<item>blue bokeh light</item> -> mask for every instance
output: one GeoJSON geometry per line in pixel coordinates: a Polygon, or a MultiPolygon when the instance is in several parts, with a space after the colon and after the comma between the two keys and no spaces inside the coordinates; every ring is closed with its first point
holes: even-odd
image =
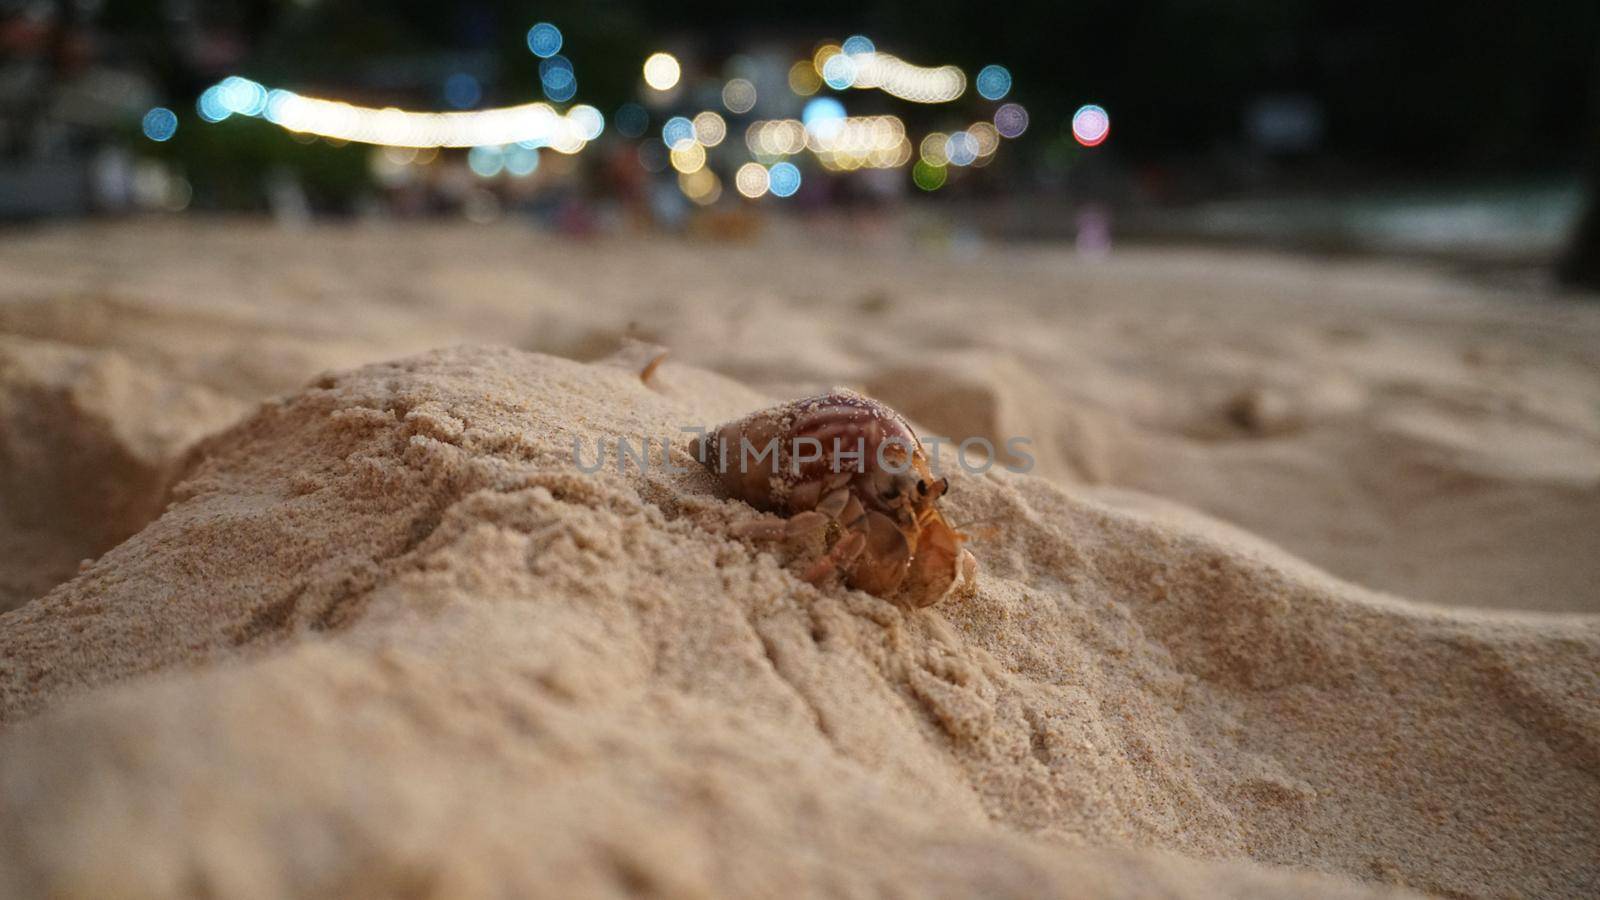
{"type": "Polygon", "coordinates": [[[575,95],[577,91],[577,83],[575,78],[571,78],[563,85],[551,85],[547,83],[543,87],[543,91],[547,99],[559,103],[570,101],[575,95]]]}
{"type": "Polygon", "coordinates": [[[669,149],[677,147],[684,140],[693,141],[695,137],[695,132],[693,124],[688,118],[677,116],[668,120],[662,128],[662,141],[669,149]]]}
{"type": "Polygon", "coordinates": [[[267,91],[261,84],[240,76],[229,76],[217,85],[219,100],[228,112],[250,116],[259,116],[265,111],[267,100],[267,91]]]}
{"type": "Polygon", "coordinates": [[[838,100],[831,97],[818,97],[809,101],[803,109],[801,117],[803,124],[809,129],[814,129],[818,126],[834,121],[844,119],[847,115],[844,105],[838,100]]]}
{"type": "Polygon", "coordinates": [[[614,117],[617,132],[625,138],[637,138],[642,136],[649,127],[649,114],[639,103],[628,102],[621,105],[617,110],[614,117]]]}
{"type": "Polygon", "coordinates": [[[505,168],[505,157],[500,146],[478,146],[470,149],[468,153],[468,164],[472,171],[481,177],[490,178],[500,173],[505,168]]]}
{"type": "Polygon", "coordinates": [[[539,67],[542,88],[547,98],[556,102],[562,102],[572,99],[576,92],[577,82],[572,64],[565,56],[555,55],[541,61],[539,67]]]}
{"type": "Polygon", "coordinates": [[[502,154],[504,170],[515,177],[525,177],[536,171],[540,161],[539,150],[518,145],[507,148],[502,154]]]}
{"type": "Polygon", "coordinates": [[[546,85],[560,87],[575,79],[575,72],[570,60],[563,56],[557,55],[541,61],[539,67],[541,81],[546,85]]]}
{"type": "Polygon", "coordinates": [[[966,131],[959,131],[950,135],[946,142],[945,149],[946,157],[951,165],[960,166],[969,166],[977,159],[979,147],[976,139],[966,131]]]}
{"type": "Polygon", "coordinates": [[[801,184],[802,178],[800,170],[790,162],[780,162],[769,169],[769,191],[774,195],[780,197],[790,197],[797,192],[801,184]]]}
{"type": "Polygon", "coordinates": [[[475,77],[467,73],[454,73],[446,81],[444,87],[444,95],[447,103],[455,109],[469,109],[476,106],[482,98],[481,85],[475,77]]]}
{"type": "Polygon", "coordinates": [[[163,142],[172,138],[178,127],[178,118],[173,111],[165,107],[154,107],[145,114],[142,121],[142,131],[146,138],[158,142],[163,142]]]}
{"type": "Polygon", "coordinates": [[[558,27],[546,22],[541,22],[534,25],[527,34],[527,44],[531,52],[541,58],[547,58],[556,54],[563,46],[564,38],[558,27]]]}
{"type": "Polygon", "coordinates": [[[821,74],[824,81],[830,88],[837,90],[844,90],[852,86],[857,78],[858,66],[853,58],[843,53],[838,53],[828,58],[823,66],[821,74]]]}
{"type": "Polygon", "coordinates": [[[863,35],[853,35],[845,40],[841,46],[844,53],[852,56],[856,55],[874,53],[876,49],[873,41],[863,35]]]}
{"type": "Polygon", "coordinates": [[[202,119],[211,123],[219,122],[231,116],[231,111],[224,103],[222,99],[222,92],[219,86],[213,86],[208,88],[201,94],[196,103],[197,110],[202,119]]]}
{"type": "Polygon", "coordinates": [[[987,65],[978,74],[975,81],[977,91],[984,98],[990,100],[998,100],[1004,98],[1009,92],[1012,86],[1012,75],[1005,67],[998,65],[987,65]]]}

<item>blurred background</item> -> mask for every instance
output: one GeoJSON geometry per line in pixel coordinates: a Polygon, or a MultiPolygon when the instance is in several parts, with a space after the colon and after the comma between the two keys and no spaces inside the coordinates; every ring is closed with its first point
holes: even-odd
{"type": "Polygon", "coordinates": [[[689,232],[739,240],[780,222],[931,235],[951,245],[990,240],[1061,240],[1092,257],[1125,242],[1225,242],[1317,252],[1415,255],[1477,269],[1600,282],[1600,239],[1593,198],[1600,161],[1600,7],[1591,0],[1397,4],[1321,0],[1022,3],[682,4],[281,0],[4,0],[0,15],[0,220],[21,222],[73,217],[248,212],[291,225],[317,219],[460,219],[582,234],[689,232]]]}

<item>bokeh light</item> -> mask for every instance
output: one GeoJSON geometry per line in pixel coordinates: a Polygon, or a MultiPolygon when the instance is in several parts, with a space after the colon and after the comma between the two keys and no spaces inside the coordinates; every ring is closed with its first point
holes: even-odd
{"type": "Polygon", "coordinates": [[[981,121],[973,124],[967,129],[967,133],[976,141],[979,158],[991,157],[997,150],[1000,143],[1000,138],[997,128],[989,122],[981,121]]]}
{"type": "Polygon", "coordinates": [[[844,90],[851,87],[855,82],[857,71],[857,63],[848,55],[841,52],[830,55],[819,71],[823,80],[830,88],[837,90],[844,90]]]}
{"type": "Polygon", "coordinates": [[[598,138],[604,129],[604,119],[602,113],[595,107],[585,104],[580,104],[572,107],[566,114],[567,119],[578,128],[580,136],[586,141],[592,141],[598,138]]]}
{"type": "Polygon", "coordinates": [[[260,83],[238,76],[229,76],[217,85],[217,97],[228,113],[255,116],[261,115],[265,110],[267,102],[267,91],[260,83]]]}
{"type": "Polygon", "coordinates": [[[577,82],[572,63],[565,56],[555,55],[540,61],[539,68],[542,89],[546,97],[555,102],[564,102],[571,99],[576,94],[577,82]]]}
{"type": "Polygon", "coordinates": [[[456,147],[505,146],[516,143],[529,147],[547,146],[564,154],[578,153],[603,127],[603,119],[593,107],[578,106],[564,115],[544,102],[466,112],[411,112],[391,107],[378,109],[301,95],[279,89],[269,91],[245,79],[244,87],[224,81],[203,93],[197,105],[206,121],[219,121],[235,113],[226,104],[236,102],[250,115],[258,115],[291,132],[338,141],[349,141],[397,147],[456,147]]]}
{"type": "Polygon", "coordinates": [[[1008,94],[1012,86],[1012,75],[1005,67],[998,65],[988,65],[979,72],[975,80],[976,91],[984,98],[990,100],[1000,100],[1008,94]]]}
{"type": "Polygon", "coordinates": [[[934,191],[945,185],[948,175],[948,169],[944,166],[931,163],[924,159],[917,162],[913,168],[913,181],[921,189],[927,191],[934,191]]]}
{"type": "Polygon", "coordinates": [[[621,105],[617,110],[614,119],[617,131],[621,136],[631,139],[641,137],[649,128],[649,114],[640,104],[632,102],[628,102],[621,105]]]}
{"type": "Polygon", "coordinates": [[[806,148],[812,151],[824,168],[835,171],[852,171],[863,168],[889,168],[904,164],[911,157],[911,148],[906,136],[904,123],[896,116],[867,116],[831,120],[829,128],[815,130],[802,129],[806,148]]]}
{"type": "Polygon", "coordinates": [[[949,65],[931,68],[914,65],[890,54],[879,51],[854,57],[854,71],[850,86],[859,89],[878,89],[900,99],[921,103],[943,103],[958,99],[966,90],[966,76],[958,67],[949,65]]]}
{"type": "Polygon", "coordinates": [[[721,94],[724,107],[734,114],[741,114],[748,112],[754,107],[757,100],[757,90],[752,82],[744,78],[735,78],[728,81],[724,86],[721,94]]]}
{"type": "Polygon", "coordinates": [[[536,171],[539,165],[540,159],[538,150],[517,145],[513,145],[503,151],[504,168],[506,172],[515,177],[526,177],[536,171]]]}
{"type": "Polygon", "coordinates": [[[801,172],[796,166],[788,162],[780,162],[769,169],[769,190],[774,196],[783,197],[793,196],[800,188],[802,180],[801,172]]]}
{"type": "Polygon", "coordinates": [[[950,165],[961,167],[971,165],[979,156],[977,140],[966,131],[959,131],[950,135],[946,142],[945,153],[950,165]]]}
{"type": "Polygon", "coordinates": [[[863,35],[855,35],[846,39],[841,46],[843,52],[852,56],[873,53],[876,49],[874,42],[870,39],[863,35]]]}
{"type": "Polygon", "coordinates": [[[505,163],[504,155],[501,148],[497,146],[478,146],[470,149],[468,153],[468,164],[470,169],[480,177],[489,178],[499,174],[503,170],[505,163]]]}
{"type": "Polygon", "coordinates": [[[675,116],[665,123],[662,130],[662,141],[669,148],[674,149],[684,143],[693,143],[695,139],[695,130],[693,122],[687,118],[680,116],[675,116]]]}
{"type": "Polygon", "coordinates": [[[705,165],[706,159],[706,152],[704,146],[691,140],[677,144],[671,149],[670,158],[672,167],[681,173],[690,173],[701,170],[705,165]]]}
{"type": "Polygon", "coordinates": [[[1099,105],[1087,104],[1077,110],[1072,119],[1072,130],[1074,138],[1084,147],[1095,147],[1104,142],[1109,134],[1110,125],[1108,113],[1099,105]]]}
{"type": "Polygon", "coordinates": [[[270,122],[281,124],[281,118],[285,105],[298,97],[292,92],[280,89],[273,89],[268,92],[268,100],[263,116],[270,122]]]}
{"type": "Polygon", "coordinates": [[[817,97],[807,102],[802,112],[801,120],[807,130],[814,134],[827,135],[839,128],[846,117],[846,110],[841,102],[831,97],[817,97]]]}
{"type": "Polygon", "coordinates": [[[722,143],[726,136],[727,130],[726,122],[720,115],[713,111],[707,110],[696,115],[692,122],[694,139],[705,147],[714,147],[722,143]]]}
{"type": "Polygon", "coordinates": [[[824,42],[817,47],[813,54],[811,62],[814,71],[821,77],[828,61],[833,57],[843,53],[842,47],[837,44],[829,42],[824,42]]]}
{"type": "MultiPolygon", "coordinates": [[[[988,165],[1003,139],[1017,137],[1028,127],[1028,113],[1016,102],[998,104],[991,121],[951,123],[918,139],[897,115],[850,116],[841,97],[818,95],[820,88],[880,90],[894,98],[921,103],[945,103],[964,96],[968,76],[957,66],[920,67],[883,51],[862,34],[837,43],[827,40],[784,72],[782,57],[734,55],[717,67],[721,81],[689,77],[678,58],[662,50],[643,60],[643,82],[633,100],[616,107],[613,120],[620,136],[638,141],[638,162],[652,172],[676,172],[681,179],[707,172],[689,182],[700,199],[721,193],[720,173],[743,196],[794,196],[802,184],[802,153],[827,173],[917,165],[912,180],[928,191],[944,185],[951,168],[988,165]],[[715,150],[727,143],[731,121],[744,129],[745,149],[715,150]],[[760,107],[787,117],[743,122],[736,118],[756,111],[760,107]],[[728,156],[748,148],[743,161],[728,156]],[[781,90],[785,79],[798,98],[781,90]]],[[[596,107],[579,103],[564,113],[555,105],[573,102],[579,84],[572,61],[560,53],[564,38],[557,27],[541,21],[527,32],[528,47],[538,58],[539,80],[547,101],[497,109],[478,109],[487,89],[470,70],[456,72],[444,80],[444,99],[455,112],[412,112],[395,108],[368,108],[269,89],[243,76],[229,76],[204,92],[197,104],[203,119],[214,122],[238,115],[263,117],[307,140],[352,141],[393,148],[467,147],[470,170],[483,177],[532,175],[541,166],[541,148],[572,155],[603,136],[605,117],[596,107]]],[[[988,101],[1007,97],[1012,87],[1012,74],[1003,66],[987,65],[974,78],[975,91],[988,101]]],[[[544,159],[551,178],[568,177],[573,170],[563,160],[544,159]]],[[[874,180],[872,190],[893,190],[894,180],[874,180]]]]}
{"type": "Polygon", "coordinates": [[[448,105],[456,109],[469,109],[480,103],[482,92],[479,80],[470,74],[457,72],[447,78],[444,87],[444,97],[448,105]]]}
{"type": "Polygon", "coordinates": [[[231,112],[222,101],[220,86],[212,86],[203,91],[197,100],[196,105],[197,111],[203,120],[212,123],[220,122],[230,116],[231,112]]]}
{"type": "Polygon", "coordinates": [[[1001,136],[1010,139],[1018,137],[1027,130],[1029,118],[1027,111],[1018,103],[1006,103],[997,109],[993,118],[996,129],[1001,136]]]}
{"type": "Polygon", "coordinates": [[[758,163],[748,162],[741,166],[735,174],[735,187],[740,194],[751,199],[757,198],[767,193],[769,187],[770,177],[767,169],[758,163]]]}
{"type": "Polygon", "coordinates": [[[804,125],[799,120],[785,119],[781,120],[765,120],[752,123],[746,131],[746,145],[753,155],[760,157],[791,155],[802,152],[806,148],[808,135],[804,125]]]}
{"type": "Polygon", "coordinates": [[[799,96],[805,97],[813,95],[819,90],[822,85],[821,77],[810,61],[803,60],[795,63],[790,69],[788,76],[788,83],[792,92],[799,96]]]}
{"type": "Polygon", "coordinates": [[[153,141],[162,142],[169,140],[173,137],[178,127],[178,118],[173,111],[165,107],[154,107],[145,114],[142,120],[142,131],[145,137],[153,141]]]}
{"type": "Polygon", "coordinates": [[[545,22],[541,22],[534,25],[527,33],[527,44],[531,52],[541,58],[549,58],[556,54],[562,47],[564,40],[561,31],[555,25],[545,22]]]}
{"type": "Polygon", "coordinates": [[[648,57],[643,66],[643,74],[646,84],[651,88],[658,91],[668,91],[677,85],[681,76],[681,68],[677,59],[669,53],[657,52],[648,57]]]}
{"type": "Polygon", "coordinates": [[[699,205],[706,206],[713,204],[720,198],[722,190],[721,181],[710,169],[701,168],[692,172],[681,173],[678,178],[680,189],[689,199],[699,205]]]}

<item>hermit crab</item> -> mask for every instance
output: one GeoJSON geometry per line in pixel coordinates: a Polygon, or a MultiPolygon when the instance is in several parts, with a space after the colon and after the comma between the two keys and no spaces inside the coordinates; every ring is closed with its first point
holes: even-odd
{"type": "Polygon", "coordinates": [[[911,427],[900,415],[880,402],[843,389],[762,410],[724,425],[702,438],[700,458],[734,497],[784,518],[755,520],[735,526],[735,534],[756,539],[819,543],[827,549],[803,575],[817,585],[842,575],[847,584],[904,606],[925,607],[975,586],[977,559],[962,545],[968,538],[945,520],[938,502],[949,490],[948,478],[935,478],[926,453],[911,427]]]}

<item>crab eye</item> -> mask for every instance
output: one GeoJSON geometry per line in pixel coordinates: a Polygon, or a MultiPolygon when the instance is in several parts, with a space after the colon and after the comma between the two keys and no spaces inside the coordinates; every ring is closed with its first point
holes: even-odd
{"type": "Polygon", "coordinates": [[[948,477],[942,477],[940,480],[940,495],[946,495],[949,491],[949,482],[948,477]]]}
{"type": "Polygon", "coordinates": [[[918,479],[917,488],[919,494],[925,496],[928,492],[928,486],[925,480],[918,479]]]}

